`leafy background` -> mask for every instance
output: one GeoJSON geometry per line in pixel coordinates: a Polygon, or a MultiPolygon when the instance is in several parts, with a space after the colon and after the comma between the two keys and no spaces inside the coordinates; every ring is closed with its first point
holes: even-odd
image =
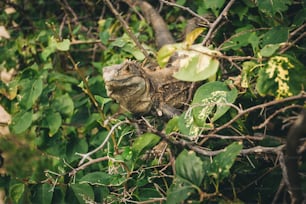
{"type": "MultiPolygon", "coordinates": [[[[212,60],[218,60],[219,68],[213,67],[215,74],[214,79],[201,78],[203,85],[197,91],[189,108],[179,116],[167,121],[151,116],[140,119],[130,114],[118,114],[118,104],[107,97],[102,76],[102,67],[120,63],[127,59],[145,61],[145,56],[122,27],[119,21],[103,1],[46,1],[6,0],[0,2],[0,51],[0,68],[1,72],[0,93],[1,106],[11,115],[11,121],[1,121],[1,127],[9,127],[10,132],[0,136],[1,198],[5,203],[197,203],[223,202],[254,203],[287,202],[291,199],[284,181],[282,157],[287,133],[297,115],[305,106],[305,42],[305,1],[299,0],[254,1],[250,0],[229,1],[221,0],[190,1],[186,0],[168,1],[148,1],[159,10],[177,42],[184,42],[186,21],[198,15],[197,22],[201,27],[205,23],[199,19],[212,17],[211,25],[194,38],[195,43],[201,43],[220,54],[212,60]],[[165,152],[161,155],[150,151],[157,149],[156,144],[165,152]],[[226,14],[221,11],[233,3],[226,14]],[[214,29],[210,29],[217,20],[221,20],[214,29]],[[216,91],[220,91],[224,95],[214,95],[216,91]]],[[[154,32],[150,24],[144,20],[140,10],[129,1],[111,1],[146,50],[153,56],[160,56],[154,42],[154,32]]],[[[180,77],[192,78],[194,64],[191,64],[180,77]]],[[[298,170],[305,173],[305,147],[298,170]]],[[[301,181],[304,192],[306,187],[305,174],[301,181]]]]}

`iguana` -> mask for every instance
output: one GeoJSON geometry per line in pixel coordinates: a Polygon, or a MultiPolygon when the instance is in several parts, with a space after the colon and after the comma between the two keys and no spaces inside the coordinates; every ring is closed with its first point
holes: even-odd
{"type": "MultiPolygon", "coordinates": [[[[178,109],[188,102],[189,87],[192,83],[180,81],[172,77],[173,73],[179,68],[171,65],[167,68],[161,69],[158,67],[154,67],[154,71],[148,68],[143,67],[141,64],[134,61],[126,61],[125,63],[110,66],[103,68],[103,75],[108,96],[118,102],[122,108],[136,114],[144,115],[142,114],[152,113],[158,116],[164,116],[170,119],[173,115],[180,114],[178,109]]],[[[137,5],[141,8],[142,13],[144,13],[146,20],[150,22],[155,32],[156,44],[158,48],[165,44],[175,43],[165,23],[162,18],[157,12],[149,3],[142,1],[136,1],[137,5]]]]}

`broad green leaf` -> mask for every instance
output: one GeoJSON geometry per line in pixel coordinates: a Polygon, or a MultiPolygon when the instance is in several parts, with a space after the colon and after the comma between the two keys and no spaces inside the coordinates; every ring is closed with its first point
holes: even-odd
{"type": "Polygon", "coordinates": [[[205,29],[206,28],[199,27],[201,28],[197,28],[192,31],[186,35],[185,41],[187,46],[187,48],[193,44],[194,44],[194,42],[198,37],[205,29]]]}
{"type": "Polygon", "coordinates": [[[256,32],[253,31],[255,27],[248,25],[247,26],[236,29],[235,34],[227,41],[221,46],[222,50],[227,50],[231,49],[234,50],[238,50],[243,47],[250,45],[251,45],[254,51],[256,51],[258,47],[260,40],[256,32]]]}
{"type": "Polygon", "coordinates": [[[219,61],[215,58],[210,55],[218,55],[219,52],[212,50],[201,45],[197,44],[198,45],[192,45],[189,50],[180,50],[176,52],[178,58],[172,63],[179,67],[179,71],[174,73],[173,77],[179,80],[192,82],[205,80],[216,74],[219,67],[219,61]]]}
{"type": "Polygon", "coordinates": [[[258,6],[261,11],[273,16],[274,15],[277,13],[284,11],[285,11],[289,8],[287,7],[292,4],[292,1],[290,0],[275,0],[271,1],[267,0],[260,0],[258,1],[257,2],[258,6]]]}
{"type": "Polygon", "coordinates": [[[183,150],[179,155],[176,160],[175,162],[176,176],[188,181],[189,182],[194,185],[199,186],[200,186],[204,177],[203,163],[200,158],[194,153],[196,152],[183,150]]]}
{"type": "Polygon", "coordinates": [[[268,45],[271,44],[276,44],[283,43],[288,41],[289,33],[289,28],[287,27],[275,27],[273,28],[264,34],[262,42],[262,46],[268,45]]]}
{"type": "Polygon", "coordinates": [[[190,183],[187,182],[183,179],[179,177],[175,177],[172,184],[167,192],[167,204],[175,204],[184,203],[182,202],[195,192],[195,190],[190,183]]]}
{"type": "Polygon", "coordinates": [[[152,133],[146,133],[142,135],[138,137],[137,137],[132,146],[131,150],[137,154],[137,155],[141,154],[144,150],[149,149],[153,147],[160,141],[160,137],[152,133]]]}
{"type": "Polygon", "coordinates": [[[70,187],[72,190],[75,196],[80,204],[85,204],[89,202],[87,201],[94,201],[94,192],[91,186],[87,184],[71,184],[70,187]]]}
{"type": "Polygon", "coordinates": [[[175,52],[175,51],[184,49],[186,46],[186,44],[184,43],[176,43],[174,44],[167,44],[165,45],[158,51],[157,56],[157,61],[160,66],[161,67],[165,67],[167,64],[170,58],[175,52]]]}
{"type": "Polygon", "coordinates": [[[109,173],[98,171],[100,172],[94,172],[88,173],[84,176],[81,178],[79,182],[82,184],[98,185],[105,186],[117,186],[121,184],[126,180],[121,176],[119,174],[115,175],[107,174],[109,173]]]}
{"type": "Polygon", "coordinates": [[[277,56],[270,58],[268,62],[260,69],[256,85],[256,88],[259,94],[263,96],[267,95],[271,95],[276,97],[277,99],[286,97],[294,95],[299,93],[302,89],[306,82],[305,79],[306,70],[304,66],[296,60],[291,57],[285,55],[283,56],[277,56]]]}
{"type": "Polygon", "coordinates": [[[71,116],[73,114],[74,108],[74,103],[70,96],[66,93],[66,94],[60,96],[56,98],[53,104],[52,103],[52,107],[62,114],[67,116],[71,116]]]}
{"type": "Polygon", "coordinates": [[[9,193],[10,197],[11,197],[13,202],[16,203],[20,203],[20,199],[21,199],[24,193],[25,189],[25,184],[19,183],[15,184],[14,184],[10,186],[9,193]]]}
{"type": "Polygon", "coordinates": [[[31,126],[32,122],[32,115],[33,115],[32,111],[27,111],[29,112],[20,112],[13,116],[12,122],[10,126],[10,128],[13,134],[19,134],[23,132],[29,128],[31,126]]]}
{"type": "Polygon", "coordinates": [[[42,79],[38,78],[39,79],[30,80],[26,80],[24,84],[23,82],[24,88],[23,86],[20,94],[21,96],[20,104],[23,108],[27,110],[31,108],[34,104],[38,98],[41,94],[43,89],[43,83],[42,79]]]}
{"type": "Polygon", "coordinates": [[[222,9],[224,4],[225,0],[205,0],[205,4],[206,8],[211,9],[215,15],[216,16],[218,16],[222,9]]]}
{"type": "Polygon", "coordinates": [[[236,100],[238,93],[237,89],[233,88],[231,91],[226,84],[222,82],[217,81],[215,82],[210,82],[205,84],[198,88],[194,96],[192,103],[192,107],[193,107],[192,111],[194,118],[196,124],[200,126],[206,125],[207,121],[214,122],[226,113],[230,109],[230,105],[236,100]]]}
{"type": "Polygon", "coordinates": [[[59,42],[57,42],[56,47],[58,50],[63,51],[68,51],[70,47],[70,40],[68,39],[64,39],[63,41],[59,42]]]}
{"type": "Polygon", "coordinates": [[[221,181],[225,178],[229,176],[230,172],[230,169],[233,165],[236,159],[243,147],[241,142],[234,142],[225,148],[223,152],[220,153],[213,158],[213,161],[210,174],[214,177],[219,181],[221,181]]]}
{"type": "Polygon", "coordinates": [[[264,57],[269,57],[273,55],[280,46],[280,44],[268,44],[264,46],[260,51],[260,55],[264,57]]]}
{"type": "Polygon", "coordinates": [[[61,113],[55,112],[49,112],[47,116],[46,117],[47,122],[48,124],[49,132],[49,136],[52,137],[58,130],[62,124],[62,118],[60,114],[61,113]]]}

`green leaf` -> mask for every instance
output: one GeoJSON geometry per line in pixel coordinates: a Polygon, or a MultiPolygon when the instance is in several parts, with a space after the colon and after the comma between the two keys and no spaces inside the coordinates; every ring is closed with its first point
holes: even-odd
{"type": "Polygon", "coordinates": [[[197,81],[201,81],[209,78],[216,74],[219,66],[219,61],[215,58],[210,55],[218,55],[219,52],[212,50],[201,45],[197,44],[198,45],[192,45],[189,50],[180,50],[176,52],[178,58],[172,63],[179,67],[179,71],[174,73],[173,77],[179,80],[193,82],[197,81]]]}
{"type": "Polygon", "coordinates": [[[280,46],[280,44],[268,44],[264,46],[260,51],[260,55],[264,57],[269,57],[273,55],[280,46]]]}
{"type": "Polygon", "coordinates": [[[53,192],[54,192],[52,188],[54,187],[47,183],[46,183],[39,185],[35,190],[35,192],[37,193],[33,194],[33,197],[32,202],[34,203],[47,204],[51,204],[52,202],[53,192]]]}
{"type": "Polygon", "coordinates": [[[178,123],[179,117],[176,116],[174,117],[168,121],[168,123],[166,125],[165,130],[166,134],[171,134],[169,133],[176,132],[178,129],[178,123]]]}
{"type": "Polygon", "coordinates": [[[57,133],[58,130],[62,124],[62,118],[60,114],[61,113],[55,112],[49,112],[47,116],[46,115],[46,119],[48,124],[49,132],[49,136],[51,137],[56,133],[57,133]]]}
{"type": "Polygon", "coordinates": [[[56,47],[58,50],[63,51],[68,51],[70,47],[70,40],[68,39],[64,39],[63,41],[59,42],[57,42],[56,47]]]}
{"type": "Polygon", "coordinates": [[[167,64],[170,58],[174,53],[176,51],[180,49],[182,49],[186,47],[185,43],[176,43],[174,44],[167,44],[165,45],[158,51],[157,56],[157,61],[158,63],[161,67],[165,67],[167,64]]]}
{"type": "Polygon", "coordinates": [[[206,28],[199,27],[201,28],[197,28],[192,31],[186,35],[185,41],[187,46],[187,47],[191,46],[198,37],[205,29],[206,28]]]}
{"type": "Polygon", "coordinates": [[[90,172],[92,173],[88,173],[80,179],[80,183],[83,184],[97,185],[106,186],[117,186],[122,184],[125,180],[125,179],[118,174],[116,175],[112,175],[105,172],[90,172]]]}
{"type": "Polygon", "coordinates": [[[176,176],[182,178],[187,181],[194,185],[199,186],[200,186],[204,177],[203,163],[201,159],[200,158],[196,156],[195,152],[183,150],[179,155],[176,160],[175,162],[176,176]]]}
{"type": "Polygon", "coordinates": [[[21,96],[20,104],[23,108],[27,110],[30,109],[39,97],[41,95],[43,88],[43,83],[42,79],[38,78],[39,79],[29,80],[25,80],[25,83],[23,83],[23,86],[20,94],[21,96]]]}
{"type": "Polygon", "coordinates": [[[13,184],[11,187],[10,185],[9,194],[13,201],[13,203],[19,203],[25,190],[25,185],[21,183],[16,183],[18,184],[13,184]]]}
{"type": "Polygon", "coordinates": [[[217,81],[215,82],[210,82],[205,84],[198,88],[194,96],[192,103],[192,107],[194,107],[192,111],[196,124],[200,126],[200,127],[206,124],[207,120],[211,122],[215,121],[225,114],[230,108],[230,104],[231,104],[236,100],[238,93],[237,89],[233,88],[231,91],[226,84],[222,82],[217,81]]]}
{"type": "Polygon", "coordinates": [[[91,186],[87,184],[71,184],[70,187],[72,190],[74,194],[74,195],[77,199],[80,204],[85,204],[89,202],[87,201],[94,201],[94,192],[91,186]]]}
{"type": "Polygon", "coordinates": [[[137,154],[135,155],[137,155],[141,154],[144,150],[149,149],[153,147],[160,141],[160,137],[154,134],[150,133],[146,133],[142,135],[138,137],[137,137],[132,146],[131,150],[137,154]]]}
{"type": "Polygon", "coordinates": [[[183,203],[183,201],[193,194],[195,190],[190,183],[187,182],[183,179],[179,177],[175,177],[174,180],[169,189],[167,192],[167,204],[176,204],[183,203]]]}
{"type": "Polygon", "coordinates": [[[189,136],[191,140],[195,140],[198,135],[204,130],[208,130],[213,128],[212,124],[205,124],[201,127],[196,124],[193,117],[192,112],[188,111],[187,113],[187,111],[180,115],[180,116],[178,120],[178,126],[179,130],[182,134],[187,135],[189,136]]]}
{"type": "Polygon", "coordinates": [[[231,49],[234,50],[238,50],[243,47],[250,45],[252,46],[254,52],[255,51],[256,51],[258,47],[260,39],[259,38],[257,35],[257,33],[252,30],[255,29],[251,26],[245,26],[247,27],[243,27],[236,30],[234,35],[227,41],[222,45],[222,50],[227,50],[231,49]]]}
{"type": "Polygon", "coordinates": [[[233,165],[236,159],[243,147],[241,142],[234,142],[225,148],[223,152],[220,153],[213,158],[213,163],[211,168],[212,170],[212,172],[210,172],[211,175],[216,178],[219,182],[223,180],[224,178],[228,177],[230,173],[230,169],[233,165]]]}
{"type": "Polygon", "coordinates": [[[253,71],[253,69],[258,65],[253,61],[246,61],[245,63],[244,61],[242,65],[243,69],[241,75],[241,87],[244,88],[248,88],[250,84],[251,78],[252,77],[256,76],[255,75],[253,71]]]}
{"type": "Polygon", "coordinates": [[[221,11],[222,8],[224,4],[225,0],[205,0],[205,4],[206,8],[211,9],[215,15],[216,16],[218,16],[221,11]]]}
{"type": "Polygon", "coordinates": [[[263,46],[271,44],[277,44],[287,42],[287,41],[289,37],[289,31],[288,27],[275,27],[273,28],[264,34],[263,38],[262,43],[263,46]]]}
{"type": "Polygon", "coordinates": [[[31,126],[32,122],[32,118],[33,114],[32,111],[28,111],[26,112],[20,112],[16,114],[13,118],[12,122],[10,126],[10,130],[11,130],[13,134],[19,134],[23,132],[29,128],[31,126]]]}
{"type": "Polygon", "coordinates": [[[258,0],[257,3],[259,8],[262,12],[267,13],[270,15],[274,15],[279,12],[285,11],[289,8],[287,7],[292,4],[292,1],[290,0],[275,0],[271,1],[267,0],[258,0]]]}
{"type": "Polygon", "coordinates": [[[57,97],[52,105],[53,108],[62,114],[67,116],[71,116],[73,114],[74,108],[74,103],[70,96],[67,93],[63,95],[57,97]]]}
{"type": "Polygon", "coordinates": [[[271,95],[276,97],[277,99],[286,97],[294,95],[299,93],[306,82],[305,81],[305,69],[301,63],[291,57],[286,55],[282,56],[275,56],[269,59],[269,61],[259,70],[258,77],[256,85],[256,88],[259,94],[263,96],[267,95],[271,95]]]}

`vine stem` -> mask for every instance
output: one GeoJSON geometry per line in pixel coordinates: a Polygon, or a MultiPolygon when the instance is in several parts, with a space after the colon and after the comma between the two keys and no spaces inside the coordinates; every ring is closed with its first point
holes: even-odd
{"type": "Polygon", "coordinates": [[[224,16],[226,16],[229,10],[235,1],[236,0],[230,0],[229,2],[217,18],[211,25],[207,34],[204,39],[203,38],[202,45],[204,45],[205,47],[205,45],[211,37],[215,29],[220,22],[224,16]]]}

